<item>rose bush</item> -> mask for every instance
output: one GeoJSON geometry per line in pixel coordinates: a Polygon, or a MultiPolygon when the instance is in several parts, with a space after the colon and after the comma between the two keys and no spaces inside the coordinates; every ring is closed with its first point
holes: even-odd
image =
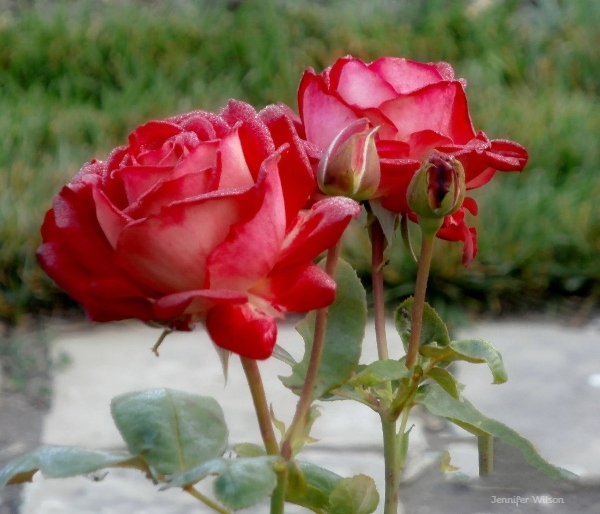
{"type": "MultiPolygon", "coordinates": [[[[453,70],[448,63],[427,64],[394,57],[382,57],[369,64],[347,55],[319,74],[311,69],[306,71],[300,84],[298,98],[300,115],[313,165],[318,162],[330,144],[343,129],[361,119],[367,119],[371,127],[379,127],[375,137],[380,161],[379,186],[371,198],[380,200],[384,208],[400,214],[410,214],[406,199],[406,191],[412,177],[430,151],[436,150],[458,159],[464,167],[467,189],[477,188],[487,183],[497,171],[518,171],[523,169],[528,159],[526,150],[515,142],[504,140],[490,140],[483,132],[474,130],[469,113],[465,91],[465,81],[455,79],[453,70]]],[[[464,221],[464,208],[476,214],[477,206],[472,198],[467,198],[461,208],[453,215],[446,218],[437,236],[453,240],[462,240],[465,244],[464,261],[469,262],[476,253],[475,230],[467,227],[464,221]]]]}
{"type": "Polygon", "coordinates": [[[42,227],[43,242],[37,253],[42,268],[64,289],[84,306],[90,319],[100,321],[135,318],[186,331],[203,320],[213,341],[220,347],[250,358],[262,359],[271,355],[277,332],[275,320],[288,312],[302,312],[326,306],[334,300],[335,283],[311,260],[338,240],[351,218],[359,213],[359,205],[347,198],[330,198],[317,202],[307,210],[303,208],[316,187],[314,176],[302,143],[284,107],[270,106],[258,113],[246,103],[232,101],[218,114],[198,111],[161,121],[152,121],[135,129],[129,136],[128,145],[115,149],[105,161],[91,161],[58,193],[42,227]]]}

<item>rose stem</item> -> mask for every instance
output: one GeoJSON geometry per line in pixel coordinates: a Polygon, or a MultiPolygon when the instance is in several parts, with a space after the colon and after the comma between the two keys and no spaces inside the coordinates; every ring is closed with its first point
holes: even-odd
{"type": "MultiPolygon", "coordinates": [[[[280,455],[279,446],[274,431],[271,419],[270,412],[259,368],[257,362],[253,359],[241,357],[242,366],[247,379],[256,413],[261,434],[266,450],[269,455],[280,455]]],[[[271,514],[283,514],[284,510],[287,476],[287,469],[277,473],[277,485],[271,497],[271,514]]]]}
{"type": "MultiPolygon", "coordinates": [[[[379,360],[389,359],[385,322],[385,309],[383,275],[384,234],[379,221],[375,218],[370,227],[372,251],[372,288],[374,317],[376,338],[379,360]]],[[[398,457],[398,442],[396,434],[396,419],[390,419],[386,411],[382,411],[380,415],[383,435],[385,482],[385,514],[397,514],[399,495],[399,479],[400,473],[398,457]]],[[[391,384],[387,382],[387,387],[391,396],[391,384]]]]}
{"type": "MultiPolygon", "coordinates": [[[[282,456],[285,460],[289,460],[292,456],[293,450],[292,446],[297,433],[304,428],[309,410],[313,400],[314,388],[318,373],[324,346],[326,330],[328,308],[317,309],[316,316],[313,345],[305,379],[300,397],[296,407],[295,414],[285,439],[282,445],[282,456]]],[[[330,277],[334,277],[341,248],[341,239],[335,244],[328,249],[325,266],[325,271],[330,277]]]]}
{"type": "Polygon", "coordinates": [[[221,514],[230,514],[230,511],[223,508],[211,500],[195,489],[191,486],[183,488],[183,490],[209,507],[215,511],[221,514]]]}
{"type": "Polygon", "coordinates": [[[247,379],[256,413],[262,437],[266,450],[269,455],[280,455],[279,448],[272,424],[269,408],[261,376],[256,360],[243,357],[241,357],[241,362],[247,379]]]}
{"type": "Polygon", "coordinates": [[[477,437],[478,441],[479,465],[479,476],[485,476],[493,472],[494,439],[492,435],[483,435],[477,437]]]}
{"type": "Polygon", "coordinates": [[[374,308],[374,318],[378,356],[381,361],[389,358],[386,332],[385,321],[385,307],[384,294],[383,271],[384,262],[383,258],[384,250],[384,233],[379,222],[376,217],[370,226],[372,250],[372,289],[374,308]]]}
{"type": "Polygon", "coordinates": [[[435,238],[435,234],[429,234],[423,233],[421,245],[414,296],[411,321],[411,331],[409,344],[406,359],[406,366],[410,369],[414,367],[416,363],[419,346],[426,293],[427,284],[432,257],[435,238]]]}

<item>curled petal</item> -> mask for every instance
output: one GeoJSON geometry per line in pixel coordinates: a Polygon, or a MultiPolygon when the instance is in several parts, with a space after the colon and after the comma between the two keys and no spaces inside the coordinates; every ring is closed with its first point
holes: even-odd
{"type": "Polygon", "coordinates": [[[154,312],[157,318],[163,320],[171,320],[179,317],[185,314],[193,315],[197,318],[203,317],[212,305],[223,303],[237,304],[247,302],[248,298],[246,294],[238,291],[224,290],[215,290],[205,289],[199,290],[184,291],[161,297],[154,302],[154,312]]]}
{"type": "Polygon", "coordinates": [[[343,197],[334,197],[321,200],[314,204],[309,211],[301,212],[284,240],[277,264],[278,268],[309,261],[313,259],[323,251],[337,242],[352,218],[360,215],[360,205],[351,199],[343,197]]]}
{"type": "Polygon", "coordinates": [[[247,303],[242,305],[234,304],[222,304],[214,306],[208,313],[206,320],[206,326],[209,334],[214,343],[221,348],[231,351],[243,357],[260,360],[266,359],[271,356],[277,337],[277,328],[274,318],[257,310],[247,303]]]}
{"type": "Polygon", "coordinates": [[[293,312],[305,312],[330,305],[335,297],[335,281],[320,268],[314,264],[310,263],[284,268],[274,272],[264,281],[253,288],[250,292],[263,298],[282,311],[293,312]]]}

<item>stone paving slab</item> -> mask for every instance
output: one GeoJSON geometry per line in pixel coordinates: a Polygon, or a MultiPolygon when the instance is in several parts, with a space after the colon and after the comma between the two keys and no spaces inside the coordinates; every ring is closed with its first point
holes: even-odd
{"type": "MultiPolygon", "coordinates": [[[[55,374],[55,398],[44,427],[43,440],[44,444],[69,444],[101,449],[122,448],[121,439],[110,418],[109,405],[111,397],[128,391],[157,387],[167,387],[213,396],[222,404],[229,427],[231,442],[260,441],[250,398],[239,362],[232,357],[227,385],[224,381],[220,361],[203,331],[171,335],[165,342],[157,359],[149,350],[160,332],[137,323],[130,322],[89,327],[75,332],[58,331],[52,343],[54,357],[68,356],[70,364],[55,374]]],[[[458,337],[480,337],[497,345],[502,350],[510,381],[500,386],[491,385],[490,373],[484,365],[458,366],[459,379],[467,385],[466,396],[483,412],[500,420],[532,439],[542,454],[553,462],[590,477],[600,477],[600,389],[597,378],[600,373],[600,330],[592,325],[581,330],[540,322],[480,323],[461,332],[458,337]]],[[[63,480],[37,480],[27,488],[21,514],[173,514],[209,511],[180,491],[160,492],[138,472],[115,470],[99,483],[83,478],[63,480]]],[[[307,460],[330,468],[344,476],[365,473],[374,477],[381,492],[383,481],[379,422],[377,416],[368,409],[349,402],[327,403],[312,433],[320,441],[302,453],[307,460]]],[[[273,359],[260,364],[268,396],[279,419],[290,421],[297,397],[281,386],[276,376],[289,374],[289,367],[273,359]]],[[[477,459],[474,441],[457,430],[449,444],[454,464],[470,477],[477,473],[477,459]]],[[[415,479],[436,457],[428,448],[425,430],[420,422],[413,432],[408,480],[415,479]]],[[[281,326],[280,343],[297,358],[301,357],[302,342],[290,323],[281,326]]],[[[369,327],[363,362],[369,362],[376,359],[373,329],[369,327]]],[[[393,358],[401,354],[399,338],[390,327],[390,345],[393,358]]],[[[269,508],[263,505],[246,511],[250,514],[264,514],[269,508]]],[[[289,514],[299,514],[305,510],[289,508],[289,514]]]]}

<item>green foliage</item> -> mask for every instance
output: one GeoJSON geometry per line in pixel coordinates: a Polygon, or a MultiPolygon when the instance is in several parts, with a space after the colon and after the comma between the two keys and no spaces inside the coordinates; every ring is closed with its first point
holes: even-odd
{"type": "Polygon", "coordinates": [[[458,400],[454,398],[440,386],[433,384],[425,387],[417,397],[417,402],[425,407],[433,414],[444,418],[473,434],[480,436],[492,436],[500,438],[506,443],[520,450],[527,461],[539,470],[554,479],[563,478],[575,478],[572,473],[549,463],[540,456],[533,444],[505,425],[482,414],[465,398],[458,400]]]}
{"type": "MultiPolygon", "coordinates": [[[[158,118],[197,108],[217,109],[233,96],[260,106],[280,100],[293,106],[299,77],[308,65],[320,70],[348,52],[367,61],[382,55],[400,55],[427,62],[444,60],[453,64],[457,75],[468,79],[468,93],[474,124],[493,138],[511,138],[524,144],[530,151],[530,164],[526,173],[499,177],[476,194],[481,210],[472,221],[479,230],[480,255],[467,270],[460,267],[460,245],[438,242],[429,289],[434,306],[462,303],[473,308],[501,310],[542,304],[561,295],[600,298],[600,278],[597,263],[600,237],[600,206],[593,200],[600,193],[596,174],[600,164],[600,75],[596,72],[600,49],[600,4],[586,0],[563,2],[495,2],[475,13],[467,0],[388,1],[333,0],[329,2],[244,0],[235,10],[225,2],[168,0],[164,2],[88,2],[33,2],[31,7],[0,14],[0,313],[2,319],[15,321],[22,313],[69,304],[38,268],[33,254],[40,242],[39,227],[53,195],[90,158],[105,158],[112,147],[123,144],[130,130],[150,118],[158,118]]],[[[397,244],[385,272],[390,300],[410,294],[415,264],[397,244]]],[[[347,239],[346,256],[368,277],[368,241],[358,231],[347,239]]]]}
{"type": "MultiPolygon", "coordinates": [[[[321,363],[315,384],[314,397],[319,398],[331,390],[345,383],[357,367],[360,357],[367,319],[366,296],[365,291],[355,272],[349,264],[341,259],[338,263],[335,277],[337,286],[335,302],[328,308],[326,335],[321,363]]],[[[313,343],[316,312],[312,311],[297,325],[297,329],[305,341],[305,354],[302,361],[292,366],[292,375],[288,377],[281,377],[283,384],[299,394],[309,365],[313,343]]]]}
{"type": "Polygon", "coordinates": [[[379,502],[379,495],[376,489],[373,479],[365,475],[357,475],[350,478],[341,479],[336,485],[330,496],[330,508],[329,512],[332,514],[369,514],[375,511],[379,502]]]}
{"type": "Polygon", "coordinates": [[[137,392],[128,393],[115,397],[111,403],[111,414],[131,454],[142,456],[156,472],[166,476],[187,471],[209,460],[221,456],[227,447],[228,432],[221,408],[213,398],[167,389],[154,389],[137,392]]]}
{"type": "Polygon", "coordinates": [[[31,481],[34,474],[40,471],[45,478],[64,478],[79,475],[91,474],[107,467],[144,467],[137,458],[123,452],[108,452],[89,450],[74,447],[56,446],[47,446],[36,450],[16,459],[0,470],[0,488],[10,484],[22,483],[31,481]]]}

